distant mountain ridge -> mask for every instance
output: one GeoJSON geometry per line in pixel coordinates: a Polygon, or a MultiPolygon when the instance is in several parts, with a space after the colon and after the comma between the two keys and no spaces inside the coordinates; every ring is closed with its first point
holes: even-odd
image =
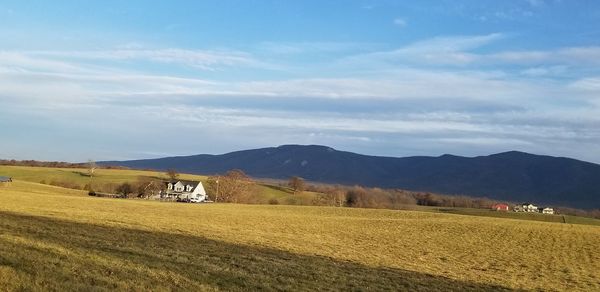
{"type": "Polygon", "coordinates": [[[264,178],[286,179],[295,175],[317,182],[388,188],[399,188],[409,190],[488,197],[501,200],[522,201],[530,201],[542,204],[553,204],[587,209],[600,208],[600,165],[568,158],[537,155],[514,151],[470,158],[445,154],[438,157],[419,156],[398,158],[394,157],[371,156],[336,150],[330,147],[315,145],[283,145],[283,146],[240,151],[219,155],[199,155],[125,161],[112,161],[98,162],[102,165],[115,165],[136,168],[150,168],[160,170],[172,168],[182,172],[200,174],[218,174],[233,169],[240,169],[253,177],[264,178]]]}

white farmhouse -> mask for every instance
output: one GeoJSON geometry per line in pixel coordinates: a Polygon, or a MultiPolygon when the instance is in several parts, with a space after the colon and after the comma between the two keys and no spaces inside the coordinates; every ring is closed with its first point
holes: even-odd
{"type": "Polygon", "coordinates": [[[202,202],[208,199],[207,195],[202,183],[193,181],[174,180],[165,182],[165,190],[161,193],[161,197],[164,198],[176,199],[176,200],[192,202],[202,202]]]}

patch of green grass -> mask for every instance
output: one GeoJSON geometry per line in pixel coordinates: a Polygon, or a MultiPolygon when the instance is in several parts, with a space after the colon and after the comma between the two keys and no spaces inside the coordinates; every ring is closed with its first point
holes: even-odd
{"type": "Polygon", "coordinates": [[[85,192],[17,181],[8,187],[0,188],[0,287],[9,290],[312,290],[434,290],[448,291],[519,289],[585,291],[600,290],[600,227],[428,212],[319,207],[219,204],[185,204],[88,197],[85,192]]]}

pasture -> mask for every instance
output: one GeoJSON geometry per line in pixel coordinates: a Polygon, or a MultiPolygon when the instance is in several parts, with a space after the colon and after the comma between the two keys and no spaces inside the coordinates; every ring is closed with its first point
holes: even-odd
{"type": "Polygon", "coordinates": [[[0,286],[7,290],[217,290],[436,290],[444,291],[536,289],[541,290],[595,291],[600,290],[600,227],[416,211],[377,210],[323,207],[218,204],[184,204],[88,197],[85,192],[17,180],[9,186],[0,188],[0,286]]]}

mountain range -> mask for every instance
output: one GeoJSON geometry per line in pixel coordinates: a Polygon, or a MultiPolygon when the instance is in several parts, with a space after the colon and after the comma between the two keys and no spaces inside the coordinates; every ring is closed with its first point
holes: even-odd
{"type": "Polygon", "coordinates": [[[600,208],[600,165],[568,158],[537,155],[514,151],[478,157],[464,157],[445,154],[438,157],[418,156],[397,158],[393,157],[371,156],[336,150],[330,147],[314,145],[283,145],[283,146],[240,151],[219,155],[208,154],[125,161],[104,161],[97,164],[156,170],[176,169],[181,172],[199,174],[222,174],[232,169],[240,169],[252,177],[260,178],[286,179],[292,176],[299,176],[311,181],[316,182],[400,189],[482,197],[518,202],[530,201],[539,204],[557,205],[588,209],[600,208]]]}

